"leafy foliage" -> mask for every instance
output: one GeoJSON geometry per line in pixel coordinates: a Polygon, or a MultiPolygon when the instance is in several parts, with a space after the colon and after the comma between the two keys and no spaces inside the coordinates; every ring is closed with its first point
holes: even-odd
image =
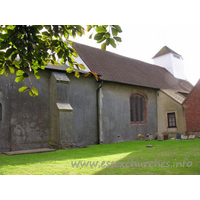
{"type": "MultiPolygon", "coordinates": [[[[78,57],[77,53],[73,47],[74,43],[68,39],[71,37],[81,36],[85,34],[85,30],[83,26],[77,25],[5,25],[0,25],[0,75],[5,74],[3,75],[8,76],[8,70],[12,73],[16,73],[16,82],[22,82],[28,78],[30,82],[30,87],[23,87],[19,89],[19,92],[24,92],[29,90],[29,96],[34,96],[39,95],[37,91],[32,85],[30,78],[30,73],[34,73],[35,77],[38,79],[40,78],[39,69],[44,70],[48,63],[50,63],[55,66],[59,64],[64,65],[67,61],[70,67],[67,70],[68,73],[75,71],[75,75],[78,79],[80,76],[78,70],[82,69],[83,70],[85,69],[84,65],[77,63],[74,58],[78,57]],[[27,67],[29,70],[29,74],[24,72],[27,67]],[[60,63],[58,63],[56,58],[60,58],[60,63]]],[[[117,25],[87,25],[86,31],[88,32],[93,31],[89,38],[91,39],[93,35],[97,43],[101,43],[101,49],[105,51],[107,46],[110,45],[116,48],[116,42],[121,42],[121,38],[117,34],[122,32],[121,27],[117,25]]]]}
{"type": "MultiPolygon", "coordinates": [[[[97,43],[102,43],[102,44],[101,47],[102,50],[105,51],[107,46],[112,45],[115,49],[116,47],[116,42],[121,42],[121,37],[115,37],[119,35],[117,34],[122,32],[120,25],[104,25],[100,26],[96,25],[88,25],[87,29],[88,33],[92,28],[95,28],[96,34],[94,35],[94,39],[97,40],[97,43]],[[103,43],[101,42],[105,42],[103,43]]],[[[93,34],[92,33],[89,37],[89,39],[91,39],[93,34]]]]}

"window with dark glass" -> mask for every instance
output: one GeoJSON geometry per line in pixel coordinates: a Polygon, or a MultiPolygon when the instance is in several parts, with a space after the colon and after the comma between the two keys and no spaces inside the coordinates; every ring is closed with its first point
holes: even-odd
{"type": "Polygon", "coordinates": [[[141,95],[137,94],[133,94],[132,96],[131,94],[130,101],[130,111],[131,123],[144,123],[146,122],[145,117],[146,117],[145,114],[145,98],[141,95]]]}
{"type": "Polygon", "coordinates": [[[176,122],[175,113],[168,113],[168,127],[176,127],[176,122]]]}

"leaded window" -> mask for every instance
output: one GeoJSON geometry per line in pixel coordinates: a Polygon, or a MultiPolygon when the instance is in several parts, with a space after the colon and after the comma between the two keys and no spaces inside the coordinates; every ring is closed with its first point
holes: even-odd
{"type": "Polygon", "coordinates": [[[144,96],[139,94],[133,94],[132,96],[131,94],[130,101],[130,111],[131,123],[136,123],[134,124],[138,123],[141,124],[146,123],[146,100],[144,96]]]}

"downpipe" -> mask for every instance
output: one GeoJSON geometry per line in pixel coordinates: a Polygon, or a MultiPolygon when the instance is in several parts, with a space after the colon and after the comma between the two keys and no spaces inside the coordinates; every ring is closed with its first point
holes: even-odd
{"type": "Polygon", "coordinates": [[[98,142],[96,143],[100,144],[100,128],[99,117],[100,119],[99,115],[100,111],[99,113],[99,94],[100,90],[103,86],[103,81],[102,79],[100,83],[102,84],[97,88],[96,93],[96,98],[97,112],[97,130],[98,142]]]}

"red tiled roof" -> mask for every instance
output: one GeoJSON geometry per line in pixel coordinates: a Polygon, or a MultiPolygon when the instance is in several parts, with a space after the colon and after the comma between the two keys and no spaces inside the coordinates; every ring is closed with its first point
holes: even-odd
{"type": "Polygon", "coordinates": [[[172,74],[165,69],[161,67],[123,56],[99,49],[76,43],[75,43],[74,47],[77,52],[82,59],[84,61],[91,71],[99,75],[101,80],[120,83],[138,86],[147,87],[158,89],[174,89],[179,92],[189,93],[193,86],[187,81],[175,78],[172,74]]]}

